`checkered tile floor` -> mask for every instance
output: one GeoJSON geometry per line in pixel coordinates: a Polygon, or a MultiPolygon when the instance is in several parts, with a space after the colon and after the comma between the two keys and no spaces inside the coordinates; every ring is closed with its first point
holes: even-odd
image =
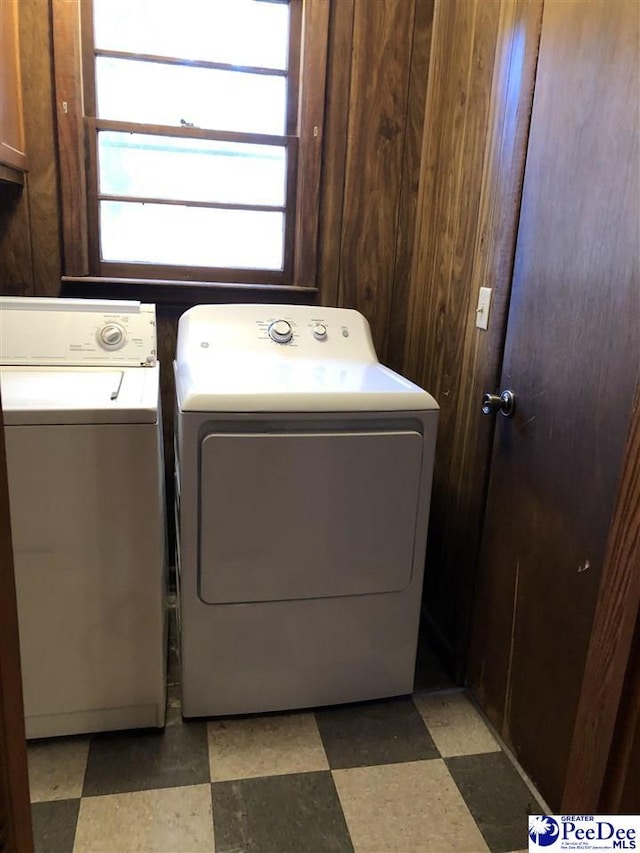
{"type": "Polygon", "coordinates": [[[170,686],[168,721],[164,731],[133,731],[33,742],[29,746],[30,781],[36,850],[57,853],[68,851],[127,851],[244,853],[294,853],[330,851],[421,851],[515,851],[527,847],[527,812],[541,813],[542,809],[463,692],[419,690],[410,697],[294,713],[198,721],[182,721],[175,680],[170,686]]]}

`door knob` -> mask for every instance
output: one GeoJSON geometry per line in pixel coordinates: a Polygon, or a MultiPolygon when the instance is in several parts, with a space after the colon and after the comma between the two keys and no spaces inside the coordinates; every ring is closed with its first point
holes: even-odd
{"type": "Polygon", "coordinates": [[[483,394],[482,407],[482,413],[489,415],[499,412],[506,417],[511,417],[515,409],[515,396],[511,390],[504,390],[498,395],[487,393],[483,394]]]}

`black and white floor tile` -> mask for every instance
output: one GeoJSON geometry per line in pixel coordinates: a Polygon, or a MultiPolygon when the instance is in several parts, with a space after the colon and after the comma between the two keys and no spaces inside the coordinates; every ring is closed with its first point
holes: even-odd
{"type": "Polygon", "coordinates": [[[527,814],[543,810],[466,695],[459,690],[440,690],[446,682],[430,676],[438,691],[417,690],[413,696],[318,710],[199,721],[181,720],[174,663],[170,667],[169,708],[165,730],[124,732],[33,742],[28,746],[35,848],[42,853],[83,853],[87,851],[174,853],[322,853],[327,850],[377,853],[515,851],[527,848],[527,814]]]}

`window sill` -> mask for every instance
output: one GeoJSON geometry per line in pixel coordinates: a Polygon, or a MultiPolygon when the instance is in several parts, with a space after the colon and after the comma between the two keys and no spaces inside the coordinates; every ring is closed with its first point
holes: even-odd
{"type": "Polygon", "coordinates": [[[99,276],[62,276],[61,297],[131,299],[159,304],[182,305],[187,306],[206,303],[235,302],[272,302],[315,303],[319,288],[272,284],[256,284],[167,280],[128,278],[115,278],[99,276]]]}

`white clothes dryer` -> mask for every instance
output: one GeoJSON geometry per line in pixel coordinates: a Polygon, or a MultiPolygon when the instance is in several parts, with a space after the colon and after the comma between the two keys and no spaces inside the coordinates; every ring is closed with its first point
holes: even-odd
{"type": "Polygon", "coordinates": [[[333,704],[410,693],[413,686],[438,408],[436,401],[425,391],[378,363],[366,319],[354,310],[301,306],[219,305],[194,307],[180,318],[176,362],[176,483],[177,553],[183,715],[190,716],[237,714],[333,704]]]}
{"type": "Polygon", "coordinates": [[[163,726],[165,717],[166,625],[165,617],[166,537],[162,435],[154,305],[90,300],[4,298],[0,300],[0,377],[4,420],[27,738],[136,727],[163,726]]]}

